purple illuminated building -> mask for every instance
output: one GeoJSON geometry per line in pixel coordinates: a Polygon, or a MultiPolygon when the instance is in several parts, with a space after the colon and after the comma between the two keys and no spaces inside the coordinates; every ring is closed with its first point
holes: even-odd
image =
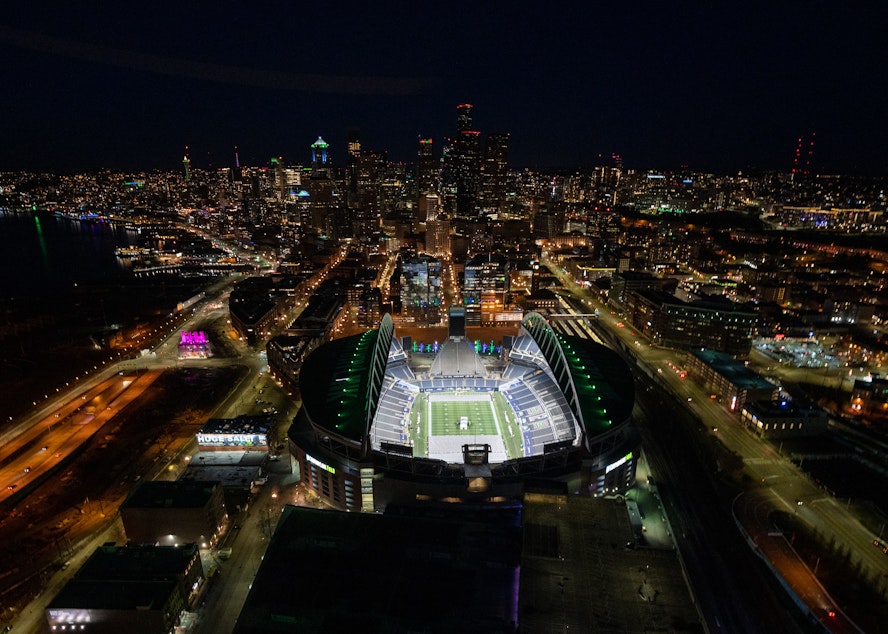
{"type": "Polygon", "coordinates": [[[210,345],[205,331],[182,331],[179,346],[179,358],[206,358],[210,356],[210,345]]]}

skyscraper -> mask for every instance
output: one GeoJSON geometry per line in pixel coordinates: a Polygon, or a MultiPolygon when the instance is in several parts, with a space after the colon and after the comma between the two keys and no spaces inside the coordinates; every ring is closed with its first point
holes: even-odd
{"type": "Polygon", "coordinates": [[[360,139],[360,133],[356,130],[352,130],[348,135],[347,143],[348,161],[348,165],[353,164],[358,158],[360,156],[362,147],[360,139]]]}
{"type": "Polygon", "coordinates": [[[461,130],[456,141],[455,171],[456,183],[456,215],[464,218],[477,217],[478,213],[478,195],[480,176],[480,132],[473,130],[461,130]]]}
{"type": "Polygon", "coordinates": [[[420,197],[428,194],[437,192],[438,184],[438,166],[435,161],[433,150],[433,142],[431,138],[420,138],[418,144],[416,168],[416,194],[420,197]]]}
{"type": "Polygon", "coordinates": [[[480,210],[478,195],[480,187],[481,158],[480,133],[473,129],[473,105],[466,103],[457,105],[457,137],[445,144],[442,163],[441,188],[445,212],[464,218],[477,218],[480,210]]]}
{"type": "Polygon", "coordinates": [[[320,137],[311,145],[312,167],[309,180],[306,184],[310,196],[311,218],[311,225],[314,230],[321,234],[336,238],[347,237],[351,235],[351,230],[348,220],[346,205],[331,177],[329,156],[328,151],[329,145],[320,137]]]}
{"type": "Polygon", "coordinates": [[[480,133],[473,129],[473,104],[464,103],[457,106],[457,136],[450,151],[446,157],[449,163],[445,168],[455,194],[455,214],[460,217],[473,218],[477,216],[478,208],[478,196],[480,176],[480,133]]]}
{"type": "Polygon", "coordinates": [[[457,106],[457,132],[461,132],[473,129],[473,104],[464,103],[457,106]]]}
{"type": "Polygon", "coordinates": [[[190,181],[190,166],[189,149],[186,145],[183,161],[184,177],[186,182],[190,181]]]}
{"type": "Polygon", "coordinates": [[[355,211],[353,222],[355,235],[367,235],[379,229],[382,211],[381,191],[382,181],[386,165],[386,154],[369,150],[363,149],[355,167],[355,184],[357,197],[354,206],[355,211]]]}
{"type": "Polygon", "coordinates": [[[359,132],[355,130],[348,133],[347,142],[347,157],[346,161],[347,181],[347,204],[350,209],[355,209],[359,206],[358,195],[358,165],[361,158],[361,145],[359,132]]]}
{"type": "Polygon", "coordinates": [[[481,180],[480,205],[483,213],[497,213],[505,202],[508,186],[508,163],[509,133],[490,133],[487,138],[484,160],[481,169],[481,180]]]}
{"type": "Polygon", "coordinates": [[[329,167],[328,160],[328,152],[329,144],[326,143],[320,135],[317,140],[311,145],[312,161],[312,168],[316,176],[318,172],[323,171],[326,173],[329,167]]]}

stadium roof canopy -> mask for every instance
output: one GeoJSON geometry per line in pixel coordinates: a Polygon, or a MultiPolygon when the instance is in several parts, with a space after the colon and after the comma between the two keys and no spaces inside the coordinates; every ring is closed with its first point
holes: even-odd
{"type": "Polygon", "coordinates": [[[322,421],[331,431],[353,441],[360,441],[368,428],[376,409],[394,329],[391,317],[386,313],[379,329],[331,341],[322,347],[322,355],[317,350],[306,359],[300,371],[300,389],[304,403],[310,404],[309,410],[317,421],[322,421]]]}
{"type": "Polygon", "coordinates": [[[543,317],[536,313],[529,313],[522,322],[522,328],[531,335],[543,354],[575,416],[588,434],[593,436],[607,431],[616,423],[622,422],[630,415],[634,400],[634,383],[630,372],[618,354],[603,346],[581,338],[557,334],[543,317]]]}
{"type": "MultiPolygon", "coordinates": [[[[314,423],[347,441],[367,446],[370,428],[378,407],[390,351],[401,346],[393,342],[394,326],[390,316],[386,314],[379,329],[331,341],[309,355],[299,372],[303,403],[314,423]]],[[[630,370],[616,352],[589,340],[557,334],[540,314],[529,313],[522,322],[522,332],[532,338],[577,421],[588,437],[595,437],[616,428],[630,417],[634,399],[634,384],[630,370]]],[[[428,375],[448,377],[487,376],[484,367],[468,341],[450,340],[444,343],[428,375]]]]}

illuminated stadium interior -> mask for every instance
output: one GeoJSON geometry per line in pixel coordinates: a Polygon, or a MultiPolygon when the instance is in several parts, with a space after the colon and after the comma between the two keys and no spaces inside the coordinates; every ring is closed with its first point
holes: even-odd
{"type": "Polygon", "coordinates": [[[307,359],[301,374],[303,402],[314,425],[367,453],[374,452],[451,463],[463,463],[463,445],[490,445],[489,460],[492,465],[537,456],[556,448],[585,446],[588,452],[596,437],[604,436],[629,419],[634,395],[631,374],[615,353],[593,342],[556,334],[542,316],[533,313],[526,316],[506,357],[484,361],[470,341],[453,335],[442,344],[430,366],[416,366],[395,335],[392,320],[386,315],[380,329],[330,342],[322,347],[326,354],[313,354],[307,359]]]}

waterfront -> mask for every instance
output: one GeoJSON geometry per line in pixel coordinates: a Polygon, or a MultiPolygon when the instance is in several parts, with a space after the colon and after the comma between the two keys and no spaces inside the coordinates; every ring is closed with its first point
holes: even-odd
{"type": "Polygon", "coordinates": [[[133,241],[127,231],[110,224],[71,220],[48,213],[18,214],[0,211],[0,268],[3,272],[0,282],[0,298],[7,301],[12,298],[51,296],[70,291],[77,284],[107,281],[124,277],[125,272],[114,252],[117,247],[132,246],[133,241]]]}
{"type": "Polygon", "coordinates": [[[0,212],[0,328],[0,421],[8,423],[71,381],[111,359],[134,351],[139,337],[174,312],[178,303],[195,294],[208,278],[181,279],[170,275],[141,278],[131,276],[115,254],[115,248],[130,246],[134,238],[125,230],[108,224],[69,220],[48,214],[15,214],[0,212]]]}

